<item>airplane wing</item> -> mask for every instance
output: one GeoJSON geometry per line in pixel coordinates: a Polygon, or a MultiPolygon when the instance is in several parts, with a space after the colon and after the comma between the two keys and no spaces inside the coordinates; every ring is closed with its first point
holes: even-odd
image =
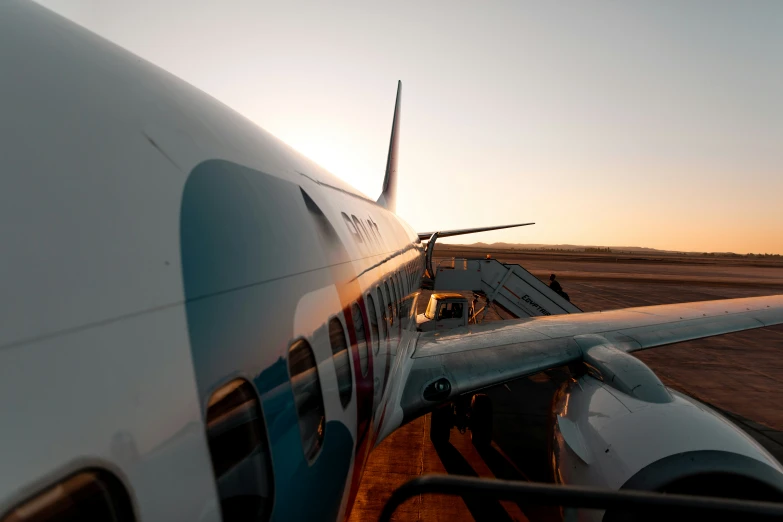
{"type": "Polygon", "coordinates": [[[454,397],[572,362],[583,359],[588,350],[596,346],[608,347],[621,358],[638,360],[624,354],[635,351],[673,343],[783,323],[783,295],[642,307],[610,311],[538,317],[463,327],[445,332],[430,332],[421,334],[412,356],[413,361],[400,397],[403,418],[407,421],[454,397]]]}
{"type": "MultiPolygon", "coordinates": [[[[438,238],[442,238],[447,237],[474,233],[509,228],[532,225],[536,223],[531,222],[527,223],[494,226],[463,229],[456,229],[452,230],[438,231],[438,238]]],[[[430,239],[435,232],[419,232],[418,235],[420,240],[430,239]]]]}

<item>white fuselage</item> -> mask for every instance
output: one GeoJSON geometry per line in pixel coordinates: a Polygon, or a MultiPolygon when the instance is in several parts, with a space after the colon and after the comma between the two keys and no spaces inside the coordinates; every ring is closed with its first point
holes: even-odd
{"type": "Polygon", "coordinates": [[[175,77],[34,4],[12,1],[0,4],[0,98],[4,108],[0,126],[2,255],[0,333],[0,412],[4,418],[0,465],[0,513],[78,470],[96,466],[114,474],[126,485],[138,520],[218,520],[220,511],[204,422],[206,406],[215,389],[237,377],[253,382],[263,407],[274,471],[274,520],[291,520],[319,514],[332,519],[342,518],[356,492],[364,460],[380,434],[384,394],[389,395],[398,346],[406,347],[415,333],[415,294],[423,269],[423,252],[415,232],[395,215],[371,201],[238,114],[175,77]],[[308,339],[318,364],[326,425],[319,453],[313,461],[304,458],[290,381],[284,362],[295,339],[308,339]],[[349,341],[350,391],[343,405],[327,324],[336,317],[349,341]],[[370,343],[369,358],[361,359],[352,304],[360,307],[370,343]],[[370,331],[368,319],[379,327],[370,331]]]}

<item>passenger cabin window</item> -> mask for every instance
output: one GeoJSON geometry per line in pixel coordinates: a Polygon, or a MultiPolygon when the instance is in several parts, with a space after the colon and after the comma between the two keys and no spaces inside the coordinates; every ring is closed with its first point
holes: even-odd
{"type": "Polygon", "coordinates": [[[366,298],[367,308],[370,324],[373,347],[373,353],[377,355],[380,347],[380,342],[377,313],[372,295],[367,294],[366,298]]]}
{"type": "MultiPolygon", "coordinates": [[[[387,308],[388,310],[388,314],[390,325],[394,326],[394,302],[396,301],[396,297],[392,293],[389,286],[388,281],[384,281],[384,285],[386,293],[389,299],[387,308]]],[[[393,282],[392,285],[393,288],[393,282]]]]}
{"type": "Polygon", "coordinates": [[[407,284],[407,273],[403,271],[404,272],[397,272],[397,277],[403,290],[402,296],[400,303],[400,309],[399,313],[403,328],[407,328],[407,319],[410,314],[411,296],[412,294],[407,284]]]}
{"type": "Polygon", "coordinates": [[[409,323],[412,307],[414,306],[415,298],[415,294],[410,294],[401,302],[402,324],[403,329],[407,329],[409,323]]]}
{"type": "Polygon", "coordinates": [[[379,307],[381,317],[381,321],[384,339],[389,339],[388,323],[386,315],[386,306],[382,291],[381,292],[380,287],[376,287],[376,292],[378,297],[379,307]]]}
{"type": "Polygon", "coordinates": [[[273,479],[271,457],[261,406],[253,385],[243,379],[235,379],[215,391],[209,400],[206,417],[208,444],[224,520],[267,520],[271,512],[273,497],[273,479]],[[235,489],[235,484],[240,479],[245,485],[240,495],[235,489]]]}
{"type": "Polygon", "coordinates": [[[404,298],[407,293],[405,287],[403,283],[403,278],[400,270],[398,269],[395,273],[395,279],[399,288],[400,292],[400,301],[404,298]]]}
{"type": "Polygon", "coordinates": [[[357,303],[354,303],[351,308],[352,321],[354,328],[357,341],[357,349],[359,356],[360,368],[362,376],[366,376],[368,368],[368,360],[369,356],[368,349],[369,336],[367,332],[365,323],[360,309],[357,303]]]}
{"type": "Polygon", "coordinates": [[[444,303],[439,307],[438,320],[445,319],[462,318],[463,310],[463,303],[452,303],[448,302],[444,303]]]}
{"type": "Polygon", "coordinates": [[[401,319],[400,310],[401,312],[401,303],[405,295],[399,278],[399,275],[396,271],[391,278],[394,282],[397,290],[396,311],[399,319],[401,319]]]}
{"type": "Polygon", "coordinates": [[[121,481],[110,472],[95,468],[78,472],[28,499],[0,518],[0,522],[59,522],[82,521],[128,522],[135,520],[131,500],[121,481]]]}
{"type": "Polygon", "coordinates": [[[343,218],[349,231],[357,243],[363,243],[363,240],[356,227],[347,214],[343,212],[341,215],[343,218]]]}
{"type": "Polygon", "coordinates": [[[350,403],[352,392],[352,380],[348,348],[344,329],[341,322],[336,318],[332,318],[329,322],[329,333],[330,341],[336,373],[341,404],[344,408],[350,403]]]}
{"type": "Polygon", "coordinates": [[[394,295],[394,310],[398,320],[400,319],[399,312],[399,304],[402,296],[401,294],[401,290],[398,285],[396,279],[396,274],[392,273],[390,277],[390,281],[391,285],[394,295]]]}
{"type": "Polygon", "coordinates": [[[315,356],[308,342],[301,338],[292,344],[289,350],[288,360],[292,389],[296,406],[304,454],[308,461],[312,462],[318,454],[323,442],[325,426],[325,410],[315,356]]]}

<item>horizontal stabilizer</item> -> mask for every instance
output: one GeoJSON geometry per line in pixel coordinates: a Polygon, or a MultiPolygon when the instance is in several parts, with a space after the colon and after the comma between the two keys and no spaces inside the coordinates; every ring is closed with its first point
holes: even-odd
{"type": "MultiPolygon", "coordinates": [[[[438,238],[442,238],[447,237],[495,230],[518,227],[532,225],[536,223],[530,222],[528,223],[514,224],[497,226],[483,227],[464,229],[459,229],[442,231],[438,231],[438,238]]],[[[427,232],[418,234],[420,240],[428,239],[436,232],[427,232]]]]}

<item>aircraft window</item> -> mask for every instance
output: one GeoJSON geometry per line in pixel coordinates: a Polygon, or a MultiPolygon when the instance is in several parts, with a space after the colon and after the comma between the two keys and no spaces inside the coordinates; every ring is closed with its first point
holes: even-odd
{"type": "Polygon", "coordinates": [[[407,329],[410,319],[411,311],[413,307],[416,300],[415,294],[409,294],[402,302],[401,306],[403,317],[402,321],[402,325],[403,329],[407,329]]]}
{"type": "Polygon", "coordinates": [[[369,356],[368,349],[368,335],[362,314],[358,304],[354,303],[351,308],[352,312],[352,320],[354,327],[357,341],[360,366],[362,376],[366,376],[368,368],[368,360],[369,356]]]}
{"type": "Polygon", "coordinates": [[[349,404],[352,393],[352,380],[348,348],[344,329],[341,322],[336,318],[332,318],[329,322],[329,331],[330,341],[337,378],[340,399],[341,403],[344,408],[349,404]]]}
{"type": "Polygon", "coordinates": [[[351,215],[352,220],[356,227],[362,237],[366,239],[368,243],[372,243],[372,238],[367,232],[364,226],[361,222],[355,215],[351,215]]]}
{"type": "Polygon", "coordinates": [[[344,220],[349,231],[354,238],[357,243],[364,243],[361,236],[353,223],[346,213],[341,213],[344,220]]]}
{"type": "Polygon", "coordinates": [[[325,410],[315,356],[308,342],[301,338],[290,347],[288,357],[289,371],[291,378],[292,389],[296,405],[303,448],[305,456],[311,463],[317,455],[323,442],[325,426],[325,410]]]}
{"type": "Polygon", "coordinates": [[[401,271],[398,270],[395,274],[397,279],[398,285],[401,290],[401,300],[409,293],[405,279],[401,271]]]}
{"type": "Polygon", "coordinates": [[[273,480],[270,452],[261,406],[253,385],[243,379],[235,379],[220,388],[212,394],[208,404],[206,418],[208,444],[222,509],[224,520],[266,520],[271,513],[273,480]],[[244,494],[238,496],[232,487],[239,476],[246,486],[244,494]],[[236,513],[252,512],[258,516],[243,518],[229,515],[236,513]]]}
{"type": "MultiPolygon", "coordinates": [[[[394,302],[396,301],[396,297],[392,293],[389,286],[388,281],[384,281],[385,290],[388,297],[388,314],[390,325],[394,326],[394,302]]],[[[393,289],[393,282],[392,287],[393,289]]]]}
{"type": "Polygon", "coordinates": [[[389,338],[388,324],[387,320],[385,300],[382,292],[379,286],[375,288],[377,293],[379,304],[379,308],[381,316],[382,321],[381,321],[384,338],[387,339],[389,338]]]}
{"type": "Polygon", "coordinates": [[[400,288],[400,303],[408,293],[407,289],[402,272],[399,270],[395,273],[398,285],[400,288]]]}
{"type": "Polygon", "coordinates": [[[438,320],[443,319],[462,318],[463,312],[463,303],[452,303],[444,303],[439,307],[438,320]]]}
{"type": "Polygon", "coordinates": [[[374,347],[373,352],[377,355],[379,351],[380,341],[378,323],[376,312],[376,310],[372,296],[368,293],[366,297],[367,307],[371,330],[372,339],[374,343],[374,347]]]}
{"type": "Polygon", "coordinates": [[[402,291],[402,286],[401,286],[398,272],[394,272],[392,275],[393,286],[397,287],[396,288],[397,299],[395,300],[398,319],[401,319],[400,310],[401,302],[404,295],[402,291]]]}
{"type": "Polygon", "coordinates": [[[403,296],[400,302],[400,315],[401,319],[406,319],[409,314],[408,309],[409,302],[408,297],[410,293],[407,288],[406,279],[405,275],[398,272],[397,277],[400,285],[403,289],[402,295],[403,296]]]}
{"type": "Polygon", "coordinates": [[[62,522],[74,520],[97,520],[109,522],[130,522],[134,520],[133,508],[130,498],[121,481],[110,472],[99,469],[88,469],[72,475],[24,502],[1,518],[1,522],[62,522]]]}
{"type": "Polygon", "coordinates": [[[400,280],[399,273],[395,271],[392,275],[392,278],[395,283],[398,298],[397,300],[397,304],[398,316],[399,314],[400,302],[401,302],[405,294],[402,286],[400,280]]]}

